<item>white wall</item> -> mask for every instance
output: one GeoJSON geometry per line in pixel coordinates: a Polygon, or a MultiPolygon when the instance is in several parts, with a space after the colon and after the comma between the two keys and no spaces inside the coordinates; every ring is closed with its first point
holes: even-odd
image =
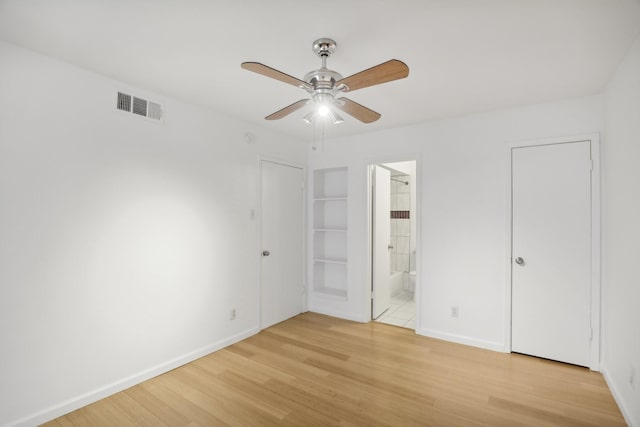
{"type": "Polygon", "coordinates": [[[593,96],[548,104],[530,106],[433,122],[325,142],[325,151],[309,151],[310,169],[338,164],[349,165],[349,253],[350,301],[338,310],[333,306],[315,307],[319,311],[340,311],[346,317],[367,321],[369,311],[367,273],[366,164],[418,159],[418,229],[421,239],[418,243],[418,280],[421,287],[419,294],[418,333],[503,351],[507,318],[505,310],[508,259],[507,246],[507,144],[514,141],[599,132],[603,130],[604,109],[603,96],[593,96]],[[450,307],[459,306],[459,318],[450,318],[450,307]]]}
{"type": "Polygon", "coordinates": [[[604,326],[603,343],[603,372],[629,424],[640,427],[640,280],[638,272],[638,261],[640,257],[640,38],[638,38],[609,85],[606,94],[606,139],[603,145],[603,267],[602,271],[604,300],[603,307],[604,326]],[[635,371],[634,386],[630,382],[631,370],[635,371]]]}
{"type": "Polygon", "coordinates": [[[22,420],[25,425],[35,424],[182,363],[257,331],[258,249],[258,222],[249,218],[249,210],[257,208],[259,153],[305,163],[305,144],[171,99],[133,88],[0,41],[0,229],[0,426],[22,420]],[[116,91],[122,89],[163,102],[166,111],[163,124],[115,110],[116,91]],[[246,130],[256,133],[258,143],[249,146],[242,139],[246,130]],[[229,321],[229,309],[237,308],[238,319],[229,321]]]}

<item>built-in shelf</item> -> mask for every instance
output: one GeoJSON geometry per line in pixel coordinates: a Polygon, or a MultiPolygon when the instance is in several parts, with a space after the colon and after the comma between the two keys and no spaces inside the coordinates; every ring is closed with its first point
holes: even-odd
{"type": "Polygon", "coordinates": [[[339,300],[347,300],[347,294],[346,290],[337,289],[331,288],[318,288],[313,290],[315,294],[323,297],[328,298],[339,300]]]}
{"type": "Polygon", "coordinates": [[[346,197],[322,197],[320,198],[314,198],[315,203],[316,202],[331,201],[345,201],[349,199],[346,197]]]}
{"type": "Polygon", "coordinates": [[[313,221],[314,229],[346,229],[347,223],[347,199],[342,198],[340,199],[332,199],[316,200],[313,207],[313,221]]]}
{"type": "Polygon", "coordinates": [[[313,294],[333,299],[346,300],[348,296],[347,287],[347,241],[348,171],[346,167],[326,169],[318,169],[313,172],[313,217],[312,221],[313,229],[313,294]]]}

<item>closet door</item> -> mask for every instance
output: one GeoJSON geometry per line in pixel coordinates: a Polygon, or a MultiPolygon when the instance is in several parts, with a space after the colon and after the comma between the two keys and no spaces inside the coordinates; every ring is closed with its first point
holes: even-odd
{"type": "Polygon", "coordinates": [[[512,351],[585,366],[590,363],[591,330],[590,326],[591,302],[591,162],[590,141],[513,148],[512,154],[512,351]]]}
{"type": "Polygon", "coordinates": [[[261,275],[261,328],[263,329],[301,313],[303,308],[303,253],[303,169],[296,167],[262,160],[261,165],[261,232],[262,252],[261,275]]]}

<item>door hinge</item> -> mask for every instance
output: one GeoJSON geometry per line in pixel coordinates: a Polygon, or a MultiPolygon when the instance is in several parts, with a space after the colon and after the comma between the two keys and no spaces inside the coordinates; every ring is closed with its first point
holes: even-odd
{"type": "Polygon", "coordinates": [[[593,171],[593,161],[591,158],[589,161],[589,170],[592,171],[593,171]]]}
{"type": "Polygon", "coordinates": [[[594,328],[590,327],[590,335],[589,339],[590,341],[593,340],[593,329],[594,328]]]}
{"type": "Polygon", "coordinates": [[[371,295],[371,299],[374,300],[374,293],[372,290],[371,295]]]}

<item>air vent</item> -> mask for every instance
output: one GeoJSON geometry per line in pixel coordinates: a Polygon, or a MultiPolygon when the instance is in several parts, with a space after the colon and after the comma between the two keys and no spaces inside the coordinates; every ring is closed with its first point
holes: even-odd
{"type": "Polygon", "coordinates": [[[125,93],[118,92],[117,104],[117,108],[120,110],[127,111],[131,111],[131,95],[123,94],[125,93]]]}
{"type": "Polygon", "coordinates": [[[156,120],[161,120],[163,114],[162,105],[158,103],[120,92],[117,93],[117,109],[124,111],[129,112],[156,120]]]}
{"type": "Polygon", "coordinates": [[[160,120],[162,117],[162,108],[160,104],[153,102],[149,101],[148,106],[147,115],[148,117],[153,119],[160,120]]]}
{"type": "Polygon", "coordinates": [[[135,97],[133,99],[133,108],[132,112],[139,115],[146,116],[147,114],[147,102],[146,100],[135,97]]]}

